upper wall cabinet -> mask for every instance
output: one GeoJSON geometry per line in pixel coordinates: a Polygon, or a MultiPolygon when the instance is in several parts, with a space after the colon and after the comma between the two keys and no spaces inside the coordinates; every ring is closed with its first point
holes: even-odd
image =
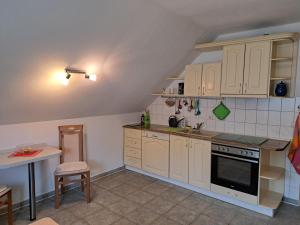
{"type": "Polygon", "coordinates": [[[237,45],[233,45],[225,46],[223,51],[223,56],[222,77],[222,83],[221,94],[236,95],[241,95],[242,93],[243,75],[244,65],[245,45],[243,44],[239,44],[237,45]]]}
{"type": "MultiPolygon", "coordinates": [[[[203,64],[187,65],[184,74],[184,81],[185,85],[184,92],[185,96],[193,97],[202,96],[215,97],[219,96],[224,97],[233,97],[266,98],[276,95],[275,91],[278,84],[284,82],[287,87],[287,94],[279,97],[295,97],[295,89],[298,57],[299,39],[299,33],[281,33],[231,40],[219,41],[207,43],[199,44],[195,46],[196,49],[209,50],[223,50],[223,56],[222,65],[218,63],[203,64]]],[[[156,95],[165,96],[169,97],[171,94],[163,93],[153,94],[156,95]]],[[[181,77],[171,78],[172,80],[177,79],[182,81],[181,77]]],[[[173,97],[182,97],[175,93],[173,97]]]]}
{"type": "Polygon", "coordinates": [[[268,96],[269,80],[270,57],[271,45],[270,41],[262,41],[260,42],[253,42],[251,43],[227,46],[224,47],[223,65],[222,76],[222,95],[259,95],[268,96]]]}
{"type": "Polygon", "coordinates": [[[221,63],[212,63],[208,64],[194,64],[186,66],[185,75],[185,83],[184,92],[185,96],[220,96],[221,74],[221,63]]]}
{"type": "Polygon", "coordinates": [[[201,84],[202,80],[201,79],[202,69],[202,65],[200,64],[193,64],[191,65],[187,65],[185,69],[185,74],[184,83],[185,85],[184,90],[184,94],[187,96],[200,96],[201,94],[201,84]]]}
{"type": "Polygon", "coordinates": [[[295,90],[296,69],[299,44],[299,33],[279,33],[233,40],[218,41],[209,43],[199,44],[195,46],[196,49],[223,50],[223,57],[221,83],[221,96],[244,97],[255,97],[266,98],[270,96],[276,96],[275,92],[276,86],[279,82],[284,82],[287,86],[288,91],[286,97],[293,97],[295,90]]]}
{"type": "Polygon", "coordinates": [[[255,42],[246,44],[245,61],[244,75],[243,90],[243,94],[250,95],[268,95],[270,71],[269,72],[270,65],[271,41],[262,41],[260,42],[255,42]]]}
{"type": "Polygon", "coordinates": [[[221,63],[212,63],[208,64],[203,64],[202,77],[202,95],[205,96],[220,96],[221,78],[221,63]]]}

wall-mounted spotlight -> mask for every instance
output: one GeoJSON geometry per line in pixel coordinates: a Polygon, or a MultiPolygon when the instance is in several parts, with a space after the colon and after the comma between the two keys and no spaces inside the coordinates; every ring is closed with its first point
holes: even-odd
{"type": "Polygon", "coordinates": [[[68,85],[69,83],[70,77],[71,79],[71,75],[75,74],[84,75],[86,79],[93,80],[91,81],[96,81],[97,79],[97,77],[95,73],[89,73],[83,70],[76,69],[72,68],[65,68],[65,79],[62,81],[63,85],[68,85]]]}

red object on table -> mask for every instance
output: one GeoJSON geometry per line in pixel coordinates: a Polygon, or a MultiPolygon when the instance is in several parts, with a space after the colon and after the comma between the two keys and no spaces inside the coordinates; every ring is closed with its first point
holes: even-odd
{"type": "Polygon", "coordinates": [[[29,151],[19,150],[14,152],[9,155],[9,157],[33,157],[39,154],[42,150],[43,149],[33,149],[29,151]]]}

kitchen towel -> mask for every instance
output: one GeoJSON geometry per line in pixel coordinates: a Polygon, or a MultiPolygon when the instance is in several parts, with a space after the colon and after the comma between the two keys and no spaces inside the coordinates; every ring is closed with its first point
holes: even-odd
{"type": "Polygon", "coordinates": [[[300,113],[299,113],[296,120],[294,130],[293,138],[291,146],[289,152],[288,157],[295,169],[298,174],[300,174],[300,113]]]}

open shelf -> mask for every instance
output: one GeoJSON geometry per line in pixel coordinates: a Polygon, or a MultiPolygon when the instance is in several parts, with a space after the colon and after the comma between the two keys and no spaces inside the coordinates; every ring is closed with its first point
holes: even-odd
{"type": "Polygon", "coordinates": [[[285,169],[280,167],[270,166],[262,165],[261,167],[260,178],[271,180],[277,180],[281,179],[284,175],[285,169]]]}
{"type": "Polygon", "coordinates": [[[293,59],[289,57],[276,57],[278,58],[273,58],[270,60],[275,61],[289,61],[293,59]]]}
{"type": "Polygon", "coordinates": [[[269,79],[275,81],[280,80],[291,80],[291,77],[272,77],[269,79]]]}
{"type": "Polygon", "coordinates": [[[283,194],[272,191],[265,190],[261,192],[260,201],[259,203],[261,206],[273,209],[277,209],[282,200],[283,194]]]}
{"type": "Polygon", "coordinates": [[[187,96],[177,94],[173,94],[161,93],[154,93],[151,95],[155,96],[168,97],[179,98],[183,98],[187,96]]]}
{"type": "Polygon", "coordinates": [[[167,80],[179,80],[183,81],[184,79],[185,78],[173,77],[168,77],[167,80]]]}

